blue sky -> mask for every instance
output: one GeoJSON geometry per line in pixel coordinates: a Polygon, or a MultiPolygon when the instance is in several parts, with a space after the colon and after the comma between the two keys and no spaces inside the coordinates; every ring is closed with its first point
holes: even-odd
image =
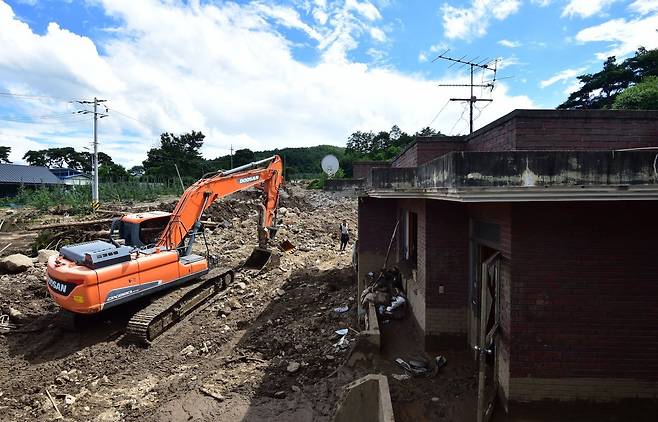
{"type": "MultiPolygon", "coordinates": [[[[467,131],[463,104],[447,102],[450,97],[468,95],[462,88],[438,88],[439,83],[464,83],[467,77],[464,69],[433,59],[444,51],[457,58],[498,60],[498,82],[493,92],[478,89],[475,94],[495,101],[478,104],[476,128],[516,108],[555,108],[577,85],[576,75],[597,71],[607,55],[628,56],[638,47],[658,48],[658,0],[470,0],[466,1],[390,0],[189,1],[131,0],[0,0],[0,92],[31,97],[0,95],[0,144],[12,146],[12,159],[19,161],[26,150],[67,145],[83,148],[89,144],[91,123],[87,115],[73,114],[83,106],[72,101],[97,96],[108,100],[109,117],[100,121],[101,148],[126,165],[139,164],[162,131],[202,130],[208,137],[203,153],[209,157],[225,154],[230,146],[257,149],[325,143],[342,145],[353,130],[385,130],[395,123],[411,133],[429,124],[445,133],[456,134],[467,131]]],[[[477,74],[478,81],[492,76],[477,74]]]]}

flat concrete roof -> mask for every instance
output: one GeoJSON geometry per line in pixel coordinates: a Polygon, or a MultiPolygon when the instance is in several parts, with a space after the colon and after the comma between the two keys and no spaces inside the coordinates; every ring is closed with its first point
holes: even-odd
{"type": "Polygon", "coordinates": [[[447,154],[416,168],[376,168],[372,170],[372,182],[366,189],[366,196],[385,198],[430,198],[456,201],[475,202],[612,200],[658,200],[658,151],[513,151],[491,152],[455,152],[447,154]]]}

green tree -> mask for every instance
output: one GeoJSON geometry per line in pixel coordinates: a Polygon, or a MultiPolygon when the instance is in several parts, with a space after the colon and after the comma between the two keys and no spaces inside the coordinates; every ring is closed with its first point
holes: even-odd
{"type": "Polygon", "coordinates": [[[244,165],[254,161],[255,160],[255,156],[254,152],[249,149],[239,149],[234,152],[233,158],[233,167],[236,167],[244,165]]]}
{"type": "Polygon", "coordinates": [[[160,144],[159,148],[153,148],[147,152],[147,158],[143,163],[145,175],[150,176],[168,178],[176,176],[176,165],[182,177],[196,179],[200,178],[202,174],[204,161],[201,155],[200,150],[203,144],[205,136],[200,132],[193,131],[180,135],[175,135],[171,133],[163,133],[160,138],[160,144]]]}
{"type": "Polygon", "coordinates": [[[612,107],[616,97],[629,87],[639,82],[646,76],[658,76],[658,49],[650,50],[639,48],[634,56],[618,63],[614,56],[609,57],[603,64],[603,69],[597,73],[580,75],[578,79],[582,84],[580,88],[571,94],[565,102],[558,106],[558,109],[608,109],[612,107]]]}
{"type": "Polygon", "coordinates": [[[612,106],[613,109],[651,110],[658,110],[658,76],[648,76],[634,86],[628,88],[618,95],[615,99],[612,106]]]}
{"type": "Polygon", "coordinates": [[[9,161],[9,154],[11,150],[11,147],[4,146],[0,146],[0,163],[11,163],[11,161],[9,161]]]}

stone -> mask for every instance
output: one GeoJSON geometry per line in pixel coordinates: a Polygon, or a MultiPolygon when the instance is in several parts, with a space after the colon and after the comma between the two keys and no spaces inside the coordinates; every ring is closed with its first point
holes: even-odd
{"type": "Polygon", "coordinates": [[[18,321],[23,320],[24,316],[22,312],[12,307],[8,307],[7,311],[9,316],[12,320],[18,321]]]}
{"type": "Polygon", "coordinates": [[[48,259],[52,256],[56,256],[59,255],[59,252],[55,250],[46,249],[42,249],[38,251],[37,261],[41,263],[47,263],[48,259]]]}
{"type": "Polygon", "coordinates": [[[274,393],[274,398],[281,399],[285,398],[286,394],[285,391],[276,391],[278,392],[274,393]]]}
{"type": "Polygon", "coordinates": [[[189,355],[193,353],[196,349],[193,345],[189,345],[180,351],[181,356],[182,355],[189,355]]]}
{"type": "Polygon", "coordinates": [[[246,284],[243,282],[237,282],[236,285],[236,287],[243,290],[246,289],[246,284]]]}
{"type": "Polygon", "coordinates": [[[277,288],[275,291],[275,293],[279,296],[283,296],[285,294],[285,290],[281,289],[282,288],[277,288]]]}
{"type": "Polygon", "coordinates": [[[12,254],[0,260],[0,267],[12,273],[20,273],[25,271],[29,268],[32,268],[34,264],[33,265],[32,259],[22,254],[12,254]]]}
{"type": "Polygon", "coordinates": [[[278,211],[278,213],[280,216],[284,216],[288,213],[288,209],[284,207],[280,207],[278,211]]]}
{"type": "Polygon", "coordinates": [[[293,392],[300,392],[301,390],[301,388],[295,385],[294,385],[290,387],[293,392]]]}
{"type": "Polygon", "coordinates": [[[230,298],[227,300],[227,304],[231,309],[232,310],[240,309],[242,308],[242,304],[240,303],[238,299],[234,298],[230,298]]]}
{"type": "Polygon", "coordinates": [[[299,363],[292,361],[288,364],[288,365],[286,369],[288,373],[296,373],[299,369],[301,365],[299,363]]]}
{"type": "Polygon", "coordinates": [[[64,397],[64,402],[66,405],[70,405],[74,404],[77,399],[74,396],[67,394],[64,397]]]}
{"type": "Polygon", "coordinates": [[[439,398],[437,397],[432,397],[431,400],[433,402],[439,402],[439,398]]]}

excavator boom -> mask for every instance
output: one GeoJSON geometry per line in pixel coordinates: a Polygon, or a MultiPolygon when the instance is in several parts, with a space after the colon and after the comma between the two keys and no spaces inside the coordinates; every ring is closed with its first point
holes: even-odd
{"type": "Polygon", "coordinates": [[[174,249],[180,247],[187,235],[195,229],[203,212],[216,200],[236,192],[255,186],[262,186],[264,193],[264,202],[260,208],[261,216],[259,223],[259,247],[265,247],[264,243],[269,237],[266,232],[274,226],[274,219],[279,197],[279,189],[282,182],[282,163],[280,157],[274,156],[269,158],[251,163],[228,171],[220,172],[210,177],[202,178],[187,189],[182,196],[173,212],[170,220],[159,239],[156,245],[169,249],[174,249]],[[266,169],[256,167],[265,163],[269,163],[266,169]],[[261,232],[266,235],[262,237],[261,232]]]}

